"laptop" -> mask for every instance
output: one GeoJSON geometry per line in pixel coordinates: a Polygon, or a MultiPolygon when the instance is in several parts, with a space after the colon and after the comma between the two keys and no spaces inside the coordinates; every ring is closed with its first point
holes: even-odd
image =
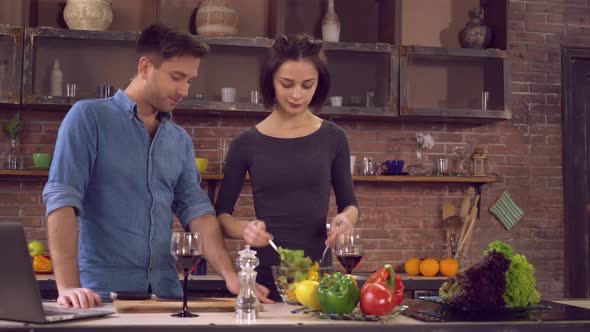
{"type": "Polygon", "coordinates": [[[18,223],[0,222],[0,265],[2,272],[0,272],[0,320],[7,320],[37,323],[48,323],[104,316],[115,313],[113,311],[92,309],[79,309],[62,307],[54,303],[46,303],[42,301],[25,237],[23,224],[18,223]]]}

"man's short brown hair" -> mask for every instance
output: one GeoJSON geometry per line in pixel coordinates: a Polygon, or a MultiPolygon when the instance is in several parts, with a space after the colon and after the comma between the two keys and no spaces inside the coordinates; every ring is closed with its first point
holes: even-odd
{"type": "Polygon", "coordinates": [[[209,47],[189,33],[174,27],[162,24],[153,24],[143,30],[136,44],[136,51],[139,57],[147,56],[157,68],[164,61],[173,57],[186,56],[192,56],[198,58],[203,58],[209,53],[209,47]]]}

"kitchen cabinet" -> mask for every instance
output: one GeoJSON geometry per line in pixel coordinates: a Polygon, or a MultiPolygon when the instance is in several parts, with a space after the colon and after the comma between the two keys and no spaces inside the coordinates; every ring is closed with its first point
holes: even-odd
{"type": "MultiPolygon", "coordinates": [[[[484,2],[489,24],[495,29],[494,47],[499,49],[477,50],[459,48],[457,35],[466,22],[469,9],[479,5],[479,0],[441,1],[434,3],[430,1],[384,0],[359,3],[351,0],[335,0],[335,7],[342,23],[341,42],[326,42],[325,47],[333,80],[331,96],[343,96],[342,106],[325,105],[317,114],[326,118],[363,118],[451,121],[463,118],[472,121],[510,119],[510,99],[509,66],[505,51],[506,18],[507,4],[505,0],[484,2]],[[481,110],[481,92],[490,92],[486,110],[481,110]],[[419,12],[423,20],[430,20],[429,24],[421,24],[407,18],[419,12]],[[368,24],[356,24],[361,16],[368,24]]],[[[56,108],[66,110],[79,98],[95,98],[97,86],[108,85],[124,89],[133,73],[135,66],[134,43],[140,30],[154,22],[170,23],[194,33],[194,16],[201,1],[130,0],[113,2],[114,21],[108,32],[68,30],[62,17],[64,2],[57,0],[28,0],[13,8],[21,11],[24,34],[24,62],[22,74],[22,104],[39,108],[56,108]],[[51,68],[55,59],[59,59],[64,75],[63,84],[75,83],[77,87],[76,97],[51,96],[49,86],[51,68]]],[[[321,20],[326,9],[325,0],[254,0],[233,2],[241,17],[238,37],[220,38],[198,37],[211,46],[212,53],[203,61],[199,79],[192,86],[188,96],[178,105],[178,111],[194,111],[218,113],[268,113],[260,104],[250,104],[250,92],[257,89],[259,73],[276,34],[305,32],[317,37],[321,37],[321,20]],[[219,101],[222,87],[236,87],[237,102],[227,103],[219,101]]]]}
{"type": "Polygon", "coordinates": [[[449,117],[472,118],[511,119],[511,92],[510,65],[506,51],[495,49],[479,49],[445,48],[414,46],[400,46],[400,116],[405,117],[436,117],[440,118],[449,117]]]}
{"type": "Polygon", "coordinates": [[[22,52],[22,28],[10,26],[0,26],[0,104],[4,107],[9,106],[18,106],[21,101],[21,74],[22,52]]]}
{"type": "Polygon", "coordinates": [[[39,27],[35,28],[25,28],[23,71],[23,104],[28,105],[60,107],[67,109],[80,98],[96,98],[96,86],[101,85],[114,85],[120,87],[125,86],[132,75],[135,61],[135,52],[134,47],[139,33],[135,32],[86,31],[39,27]],[[59,61],[63,76],[63,96],[55,96],[50,94],[50,74],[55,60],[59,61]],[[77,86],[76,97],[65,97],[65,86],[69,83],[75,83],[77,86]]]}
{"type": "MultiPolygon", "coordinates": [[[[124,88],[135,69],[135,57],[134,44],[140,33],[134,32],[104,31],[100,32],[37,27],[25,29],[23,80],[23,104],[67,109],[80,98],[96,98],[96,88],[100,85],[110,85],[116,88],[124,88]],[[64,84],[73,83],[77,85],[77,97],[50,96],[50,74],[53,62],[57,59],[60,63],[64,76],[64,84]]],[[[258,77],[272,44],[272,39],[238,37],[216,38],[198,37],[211,46],[211,53],[204,61],[199,78],[191,87],[189,94],[178,106],[178,110],[197,110],[215,112],[230,112],[267,113],[261,104],[250,103],[250,91],[258,89],[258,77]],[[220,92],[222,87],[234,87],[237,91],[236,103],[221,102],[220,92]]],[[[392,73],[397,73],[394,47],[386,44],[332,43],[326,43],[326,52],[330,58],[329,66],[333,76],[332,95],[346,96],[341,107],[326,106],[319,114],[325,116],[397,116],[397,79],[391,80],[392,73]],[[374,94],[372,105],[366,105],[366,95],[369,91],[374,94]]]]}

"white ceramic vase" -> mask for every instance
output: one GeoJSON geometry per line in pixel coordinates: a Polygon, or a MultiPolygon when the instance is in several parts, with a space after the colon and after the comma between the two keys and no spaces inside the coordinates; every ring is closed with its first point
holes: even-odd
{"type": "Polygon", "coordinates": [[[64,12],[64,17],[69,29],[104,31],[109,28],[113,20],[113,13],[111,0],[68,0],[64,12]]]}
{"type": "Polygon", "coordinates": [[[214,37],[236,36],[238,30],[238,26],[239,18],[238,13],[229,0],[204,0],[199,7],[195,20],[196,31],[200,35],[214,37]]]}
{"type": "Polygon", "coordinates": [[[338,17],[334,9],[334,0],[329,0],[328,5],[328,10],[325,15],[323,19],[322,26],[322,38],[324,41],[335,42],[339,42],[341,27],[340,22],[338,17]]]}

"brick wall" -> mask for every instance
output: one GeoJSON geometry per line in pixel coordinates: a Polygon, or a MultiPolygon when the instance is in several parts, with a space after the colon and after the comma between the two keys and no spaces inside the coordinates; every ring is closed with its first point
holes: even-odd
{"type": "MultiPolygon", "coordinates": [[[[359,156],[373,156],[377,160],[400,158],[410,161],[414,154],[415,132],[431,132],[437,143],[428,153],[428,161],[451,153],[454,146],[459,145],[482,146],[489,152],[489,170],[498,174],[498,183],[483,186],[481,218],[477,222],[472,247],[477,259],[490,240],[501,239],[510,243],[536,266],[539,290],[548,298],[562,297],[564,289],[563,242],[563,192],[561,160],[560,44],[584,46],[590,43],[589,0],[537,0],[532,1],[511,1],[510,16],[510,50],[513,72],[513,120],[486,125],[446,124],[432,123],[334,120],[348,132],[352,154],[359,156]],[[526,212],[526,218],[508,233],[487,213],[487,209],[503,190],[508,190],[516,201],[526,212]]],[[[441,204],[446,201],[453,202],[458,207],[468,185],[450,184],[356,183],[355,188],[360,204],[362,217],[359,227],[363,228],[367,238],[367,251],[357,271],[370,271],[387,261],[398,265],[411,256],[438,256],[445,235],[441,219],[441,204]]],[[[19,181],[3,178],[0,182],[0,221],[17,220],[26,225],[29,238],[46,239],[41,196],[43,181],[19,181]]],[[[217,168],[217,137],[231,137],[260,120],[255,118],[204,115],[194,112],[177,112],[175,119],[193,135],[197,154],[210,159],[210,171],[217,168]]],[[[65,112],[23,110],[20,117],[28,123],[20,147],[23,154],[52,151],[59,123],[65,112]]],[[[237,214],[242,217],[253,216],[252,200],[247,186],[238,203],[237,214]]],[[[7,109],[0,113],[0,120],[8,119],[16,110],[7,109]]],[[[235,251],[240,244],[235,241],[227,241],[231,250],[235,251]]],[[[8,141],[2,134],[0,143],[6,151],[8,141]]]]}

